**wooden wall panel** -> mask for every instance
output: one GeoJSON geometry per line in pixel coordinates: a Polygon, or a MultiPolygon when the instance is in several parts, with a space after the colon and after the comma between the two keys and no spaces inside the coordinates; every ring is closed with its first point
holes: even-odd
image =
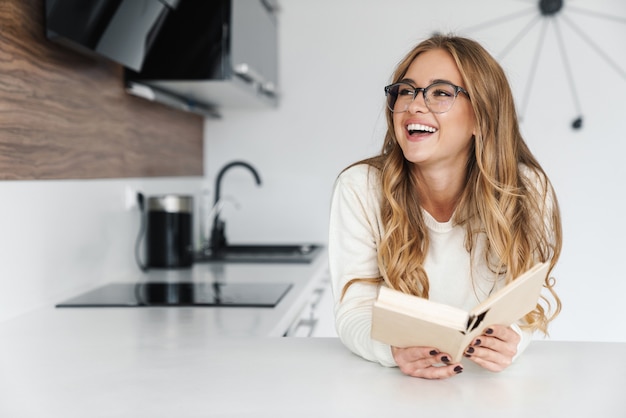
{"type": "Polygon", "coordinates": [[[170,176],[203,176],[203,117],[184,112],[129,95],[124,91],[122,67],[107,60],[82,55],[51,42],[45,37],[43,0],[0,0],[0,180],[33,179],[104,178],[170,176]]]}

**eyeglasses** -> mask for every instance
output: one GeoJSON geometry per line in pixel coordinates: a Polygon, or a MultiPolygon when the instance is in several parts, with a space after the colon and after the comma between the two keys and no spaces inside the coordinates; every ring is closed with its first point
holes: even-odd
{"type": "Polygon", "coordinates": [[[422,92],[426,106],[433,113],[437,114],[444,113],[450,110],[460,91],[469,96],[468,92],[463,88],[447,82],[441,81],[432,84],[424,88],[417,88],[405,82],[395,83],[384,87],[387,100],[387,105],[390,110],[395,113],[401,113],[406,111],[411,103],[417,96],[421,92],[422,92]]]}

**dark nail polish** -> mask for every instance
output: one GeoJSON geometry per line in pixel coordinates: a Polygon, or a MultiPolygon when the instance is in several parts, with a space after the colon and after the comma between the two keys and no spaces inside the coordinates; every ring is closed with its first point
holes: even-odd
{"type": "Polygon", "coordinates": [[[462,372],[463,370],[462,366],[457,366],[454,368],[454,372],[458,373],[457,374],[462,372]]]}
{"type": "Polygon", "coordinates": [[[481,340],[480,339],[476,339],[476,341],[474,343],[475,346],[477,346],[481,344],[481,340]]]}
{"type": "Polygon", "coordinates": [[[447,356],[443,356],[441,359],[442,362],[446,363],[450,363],[450,361],[448,357],[447,356]]]}
{"type": "Polygon", "coordinates": [[[464,354],[464,357],[469,358],[471,358],[471,355],[469,354],[464,354]]]}
{"type": "Polygon", "coordinates": [[[474,351],[475,351],[473,347],[468,347],[467,352],[469,354],[474,353],[474,351]]]}
{"type": "Polygon", "coordinates": [[[489,335],[492,334],[494,333],[492,332],[494,332],[492,328],[487,328],[489,329],[486,329],[485,333],[489,335]]]}
{"type": "Polygon", "coordinates": [[[438,353],[438,351],[436,350],[431,350],[429,354],[432,356],[437,355],[438,353]]]}

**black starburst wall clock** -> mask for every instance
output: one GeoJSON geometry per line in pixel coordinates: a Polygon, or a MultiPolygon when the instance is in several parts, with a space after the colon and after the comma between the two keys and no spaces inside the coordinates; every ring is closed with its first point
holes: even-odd
{"type": "MultiPolygon", "coordinates": [[[[583,128],[584,115],[583,111],[584,105],[579,98],[577,86],[575,82],[576,67],[572,65],[571,54],[576,52],[578,45],[584,43],[595,52],[595,57],[588,57],[600,61],[626,81],[626,70],[619,65],[614,57],[626,55],[626,47],[618,51],[606,51],[594,37],[597,33],[578,23],[572,17],[576,15],[583,15],[587,18],[604,20],[606,26],[615,25],[626,25],[626,2],[623,3],[624,14],[618,15],[593,9],[594,1],[589,1],[587,6],[581,7],[582,1],[550,0],[511,0],[528,4],[528,8],[523,8],[519,11],[501,16],[463,29],[463,32],[472,33],[517,20],[526,19],[525,24],[517,33],[511,33],[511,38],[503,49],[496,54],[496,58],[501,61],[516,48],[520,41],[537,29],[540,31],[528,72],[524,90],[524,94],[518,110],[522,121],[527,108],[533,88],[533,83],[537,72],[540,67],[540,58],[542,49],[548,36],[554,36],[557,44],[563,68],[549,68],[551,72],[563,72],[559,76],[564,76],[568,83],[572,102],[576,112],[571,121],[571,128],[577,130],[583,128]],[[565,26],[571,35],[566,39],[563,33],[565,26]]],[[[625,0],[615,0],[621,2],[625,0]]]]}

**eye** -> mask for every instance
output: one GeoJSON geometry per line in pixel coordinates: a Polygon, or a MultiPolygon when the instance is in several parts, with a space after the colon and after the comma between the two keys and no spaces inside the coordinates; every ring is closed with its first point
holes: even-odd
{"type": "Polygon", "coordinates": [[[414,94],[414,90],[410,88],[406,87],[400,87],[398,90],[398,96],[411,96],[411,98],[414,94]]]}
{"type": "Polygon", "coordinates": [[[435,87],[431,93],[430,91],[430,95],[434,97],[438,97],[443,98],[450,97],[454,96],[454,90],[450,88],[444,87],[435,87]]]}

